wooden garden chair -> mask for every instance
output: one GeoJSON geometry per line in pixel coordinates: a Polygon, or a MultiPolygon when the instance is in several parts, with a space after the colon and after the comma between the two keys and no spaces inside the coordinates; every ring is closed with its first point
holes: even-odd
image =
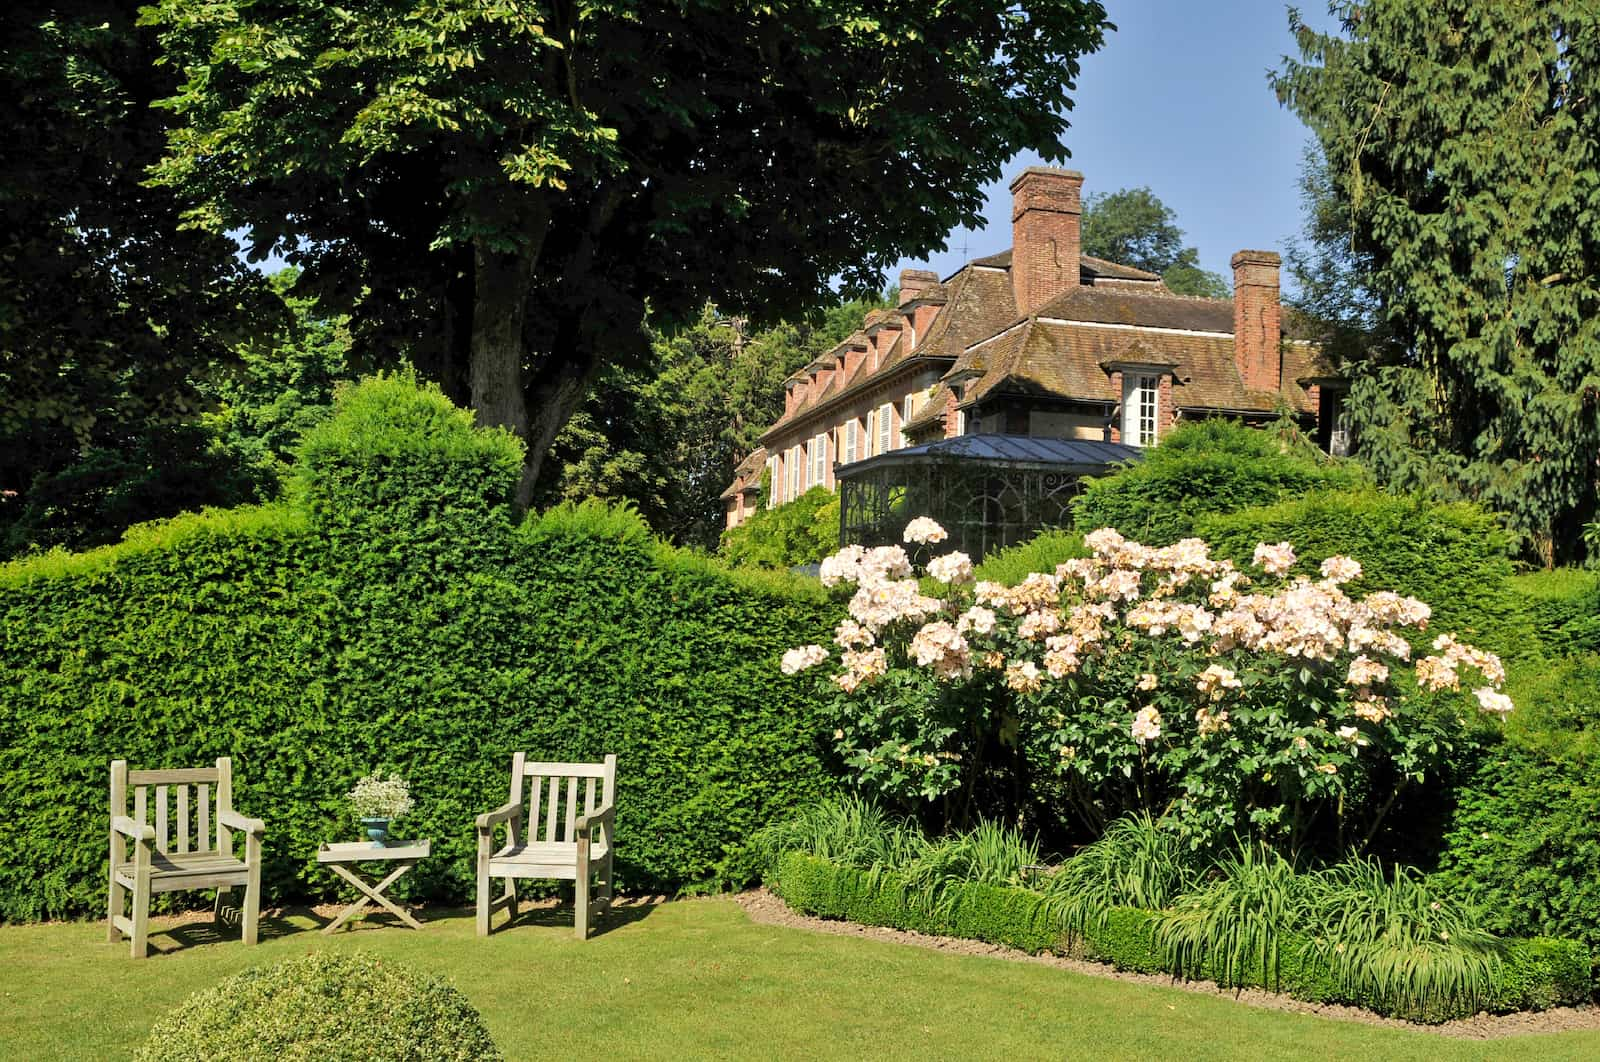
{"type": "Polygon", "coordinates": [[[244,817],[233,810],[231,760],[221,756],[213,768],[129,771],[123,759],[111,762],[110,795],[108,941],[116,944],[124,935],[130,938],[133,958],[146,957],[150,898],[153,893],[216,888],[214,914],[221,919],[223,891],[241,885],[246,887],[241,926],[244,944],[257,943],[260,899],[262,820],[244,817]],[[234,856],[233,829],[245,833],[245,859],[241,861],[234,856]],[[125,894],[132,892],[131,918],[123,914],[125,894]],[[133,815],[127,815],[128,787],[133,786],[133,815]],[[169,815],[169,798],[176,799],[175,816],[169,815]],[[153,811],[154,827],[148,820],[153,811]]]}
{"type": "Polygon", "coordinates": [[[513,920],[517,913],[516,878],[573,880],[575,884],[575,932],[579,939],[587,939],[590,920],[609,908],[613,895],[613,855],[615,755],[609,755],[598,764],[531,762],[519,751],[512,761],[509,802],[477,818],[477,934],[489,935],[492,912],[506,906],[513,920]],[[503,895],[490,901],[492,878],[504,879],[503,895]],[[506,843],[496,849],[494,838],[497,824],[506,825],[506,843]],[[578,814],[579,779],[585,780],[583,812],[578,814]],[[590,877],[599,874],[597,894],[591,903],[590,877]],[[540,840],[541,809],[545,834],[540,840]]]}

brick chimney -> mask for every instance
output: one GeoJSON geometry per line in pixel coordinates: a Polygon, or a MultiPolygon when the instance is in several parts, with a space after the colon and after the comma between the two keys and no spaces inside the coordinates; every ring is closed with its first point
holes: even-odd
{"type": "Polygon", "coordinates": [[[1256,250],[1241,250],[1232,257],[1231,263],[1234,273],[1234,333],[1235,359],[1246,390],[1275,392],[1281,389],[1282,358],[1281,347],[1280,256],[1275,252],[1256,250]]]}
{"type": "Polygon", "coordinates": [[[898,305],[903,306],[917,297],[920,292],[939,283],[939,277],[937,273],[928,270],[902,269],[899,275],[899,290],[898,305]]]}
{"type": "Polygon", "coordinates": [[[1079,269],[1082,173],[1050,167],[1029,167],[1012,182],[1013,210],[1013,239],[1011,273],[1018,315],[1026,317],[1057,296],[1075,289],[1080,281],[1079,269]]]}

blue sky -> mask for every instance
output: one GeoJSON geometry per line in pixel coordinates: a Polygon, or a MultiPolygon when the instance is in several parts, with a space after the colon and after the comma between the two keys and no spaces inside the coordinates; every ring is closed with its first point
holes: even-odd
{"type": "MultiPolygon", "coordinates": [[[[1283,0],[1105,0],[1111,21],[1118,27],[1100,51],[1084,59],[1065,141],[1073,156],[1064,164],[1085,173],[1085,194],[1146,185],[1174,212],[1190,243],[1198,248],[1202,266],[1230,278],[1229,259],[1242,248],[1278,249],[1300,229],[1299,162],[1309,133],[1293,115],[1279,107],[1265,74],[1294,49],[1283,0]]],[[[986,188],[988,227],[977,231],[958,230],[949,239],[950,250],[926,262],[905,260],[895,268],[926,267],[946,276],[961,265],[963,242],[971,258],[1003,249],[1011,244],[1008,181],[1025,166],[1043,161],[1026,153],[1008,163],[1002,180],[986,188]]],[[[1319,28],[1333,28],[1322,0],[1301,0],[1302,15],[1319,28]]]]}

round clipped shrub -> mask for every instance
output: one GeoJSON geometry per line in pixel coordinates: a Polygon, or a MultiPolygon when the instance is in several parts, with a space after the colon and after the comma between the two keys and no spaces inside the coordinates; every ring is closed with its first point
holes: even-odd
{"type": "Polygon", "coordinates": [[[420,1062],[424,1060],[480,1060],[502,1058],[475,1008],[460,991],[444,981],[369,955],[316,953],[265,968],[252,968],[193,995],[157,1022],[146,1042],[135,1054],[136,1062],[218,1062],[270,1059],[280,1062],[331,1059],[362,1059],[371,1062],[420,1062]]]}

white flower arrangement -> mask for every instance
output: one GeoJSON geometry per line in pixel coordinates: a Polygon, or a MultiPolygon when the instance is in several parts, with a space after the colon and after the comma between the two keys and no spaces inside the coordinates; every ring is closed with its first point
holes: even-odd
{"type": "Polygon", "coordinates": [[[406,816],[414,807],[407,782],[397,774],[386,775],[381,770],[360,779],[347,796],[358,818],[395,820],[406,816]]]}

